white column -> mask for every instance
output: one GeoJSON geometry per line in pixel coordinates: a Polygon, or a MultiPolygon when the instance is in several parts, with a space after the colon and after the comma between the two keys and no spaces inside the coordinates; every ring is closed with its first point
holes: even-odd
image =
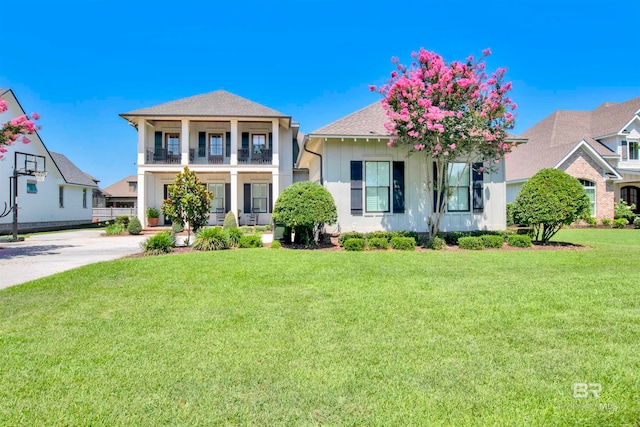
{"type": "MultiPolygon", "coordinates": [[[[234,119],[230,120],[231,126],[231,143],[230,150],[231,148],[230,160],[230,164],[234,165],[238,164],[237,154],[238,146],[238,120],[234,119]]],[[[233,211],[236,212],[238,211],[233,211]]]]}
{"type": "Polygon", "coordinates": [[[280,191],[280,179],[279,172],[278,170],[274,170],[273,172],[272,170],[272,199],[271,203],[275,208],[275,203],[278,198],[280,191]]]}
{"type": "Polygon", "coordinates": [[[189,133],[190,121],[187,119],[182,119],[182,123],[181,140],[180,138],[181,144],[181,165],[189,165],[189,141],[190,137],[189,133]]]}
{"type": "Polygon", "coordinates": [[[146,218],[147,198],[146,193],[146,174],[143,172],[138,172],[137,195],[137,216],[144,229],[147,227],[146,218]]]}
{"type": "Polygon", "coordinates": [[[236,170],[232,170],[230,174],[231,200],[231,210],[237,218],[238,214],[238,173],[236,170]]]}
{"type": "Polygon", "coordinates": [[[272,148],[272,164],[275,166],[279,166],[279,142],[280,138],[279,133],[279,119],[274,119],[272,123],[272,132],[273,140],[271,150],[272,148]]]}
{"type": "Polygon", "coordinates": [[[146,120],[141,118],[142,119],[138,119],[138,150],[137,165],[144,165],[146,161],[146,140],[147,130],[146,128],[147,124],[146,120]]]}

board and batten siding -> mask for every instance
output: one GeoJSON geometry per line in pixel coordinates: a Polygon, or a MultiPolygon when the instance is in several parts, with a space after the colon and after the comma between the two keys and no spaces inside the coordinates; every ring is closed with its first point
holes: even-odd
{"type": "MultiPolygon", "coordinates": [[[[426,191],[430,188],[425,180],[432,175],[432,169],[423,156],[415,155],[407,157],[406,150],[399,148],[388,148],[385,141],[359,139],[355,140],[328,139],[323,146],[324,184],[334,197],[338,213],[338,225],[327,227],[328,231],[358,231],[365,232],[379,230],[411,230],[421,232],[427,231],[427,218],[431,209],[426,191]],[[368,213],[365,208],[361,215],[353,215],[351,209],[351,161],[390,161],[390,170],[393,171],[393,162],[404,162],[404,195],[405,205],[404,213],[393,213],[393,199],[390,203],[390,213],[368,213]]],[[[483,190],[484,208],[482,212],[447,213],[443,218],[440,229],[444,231],[485,229],[494,230],[506,228],[506,191],[504,177],[504,165],[502,161],[497,172],[483,175],[483,190]]]]}

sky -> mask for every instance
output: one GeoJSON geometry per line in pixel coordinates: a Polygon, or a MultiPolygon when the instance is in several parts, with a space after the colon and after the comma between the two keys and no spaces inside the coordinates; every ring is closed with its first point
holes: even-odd
{"type": "Polygon", "coordinates": [[[383,84],[393,69],[390,58],[397,55],[403,63],[411,62],[411,52],[424,48],[440,53],[447,61],[462,60],[489,47],[493,53],[487,60],[487,69],[508,68],[506,79],[513,81],[512,99],[518,104],[515,134],[521,133],[557,109],[591,110],[605,102],[620,102],[640,96],[640,55],[637,48],[640,8],[639,0],[421,1],[332,1],[310,0],[288,1],[138,1],[134,0],[28,1],[9,0],[3,7],[3,22],[12,21],[13,25],[3,25],[0,41],[0,87],[12,88],[27,113],[39,112],[40,135],[49,150],[63,153],[84,171],[99,179],[102,188],[136,172],[137,133],[119,114],[173,100],[223,89],[292,116],[306,134],[381,99],[379,94],[368,91],[368,84],[383,84]]]}

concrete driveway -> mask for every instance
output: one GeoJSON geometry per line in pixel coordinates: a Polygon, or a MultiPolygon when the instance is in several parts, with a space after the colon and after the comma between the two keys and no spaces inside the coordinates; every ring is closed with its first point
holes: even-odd
{"type": "Polygon", "coordinates": [[[103,230],[90,229],[58,233],[33,235],[22,242],[4,242],[0,239],[0,289],[15,285],[81,266],[98,262],[112,260],[140,252],[140,243],[150,236],[140,235],[102,236],[103,230]]]}

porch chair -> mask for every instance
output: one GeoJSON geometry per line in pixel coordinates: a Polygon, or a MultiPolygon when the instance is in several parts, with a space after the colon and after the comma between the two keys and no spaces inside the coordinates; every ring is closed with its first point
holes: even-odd
{"type": "Polygon", "coordinates": [[[253,214],[248,214],[246,220],[246,225],[251,226],[256,226],[258,222],[258,214],[256,213],[251,213],[253,214]]]}

